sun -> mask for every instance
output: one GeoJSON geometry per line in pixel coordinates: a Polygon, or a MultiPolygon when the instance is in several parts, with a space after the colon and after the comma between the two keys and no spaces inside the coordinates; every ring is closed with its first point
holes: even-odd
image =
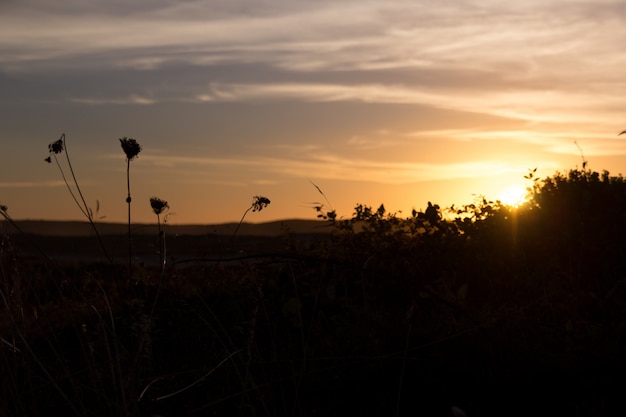
{"type": "Polygon", "coordinates": [[[503,189],[498,196],[498,200],[503,204],[507,206],[514,207],[518,207],[527,201],[527,191],[525,187],[521,185],[515,184],[517,185],[511,185],[503,189]]]}

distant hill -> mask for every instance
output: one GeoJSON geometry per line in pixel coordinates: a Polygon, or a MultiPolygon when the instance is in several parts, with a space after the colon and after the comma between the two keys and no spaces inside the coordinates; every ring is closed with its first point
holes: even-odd
{"type": "MultiPolygon", "coordinates": [[[[243,236],[277,236],[287,234],[328,234],[331,230],[327,222],[316,220],[309,220],[291,219],[262,223],[243,223],[236,235],[243,236]]],[[[43,236],[89,236],[94,234],[93,229],[89,223],[80,221],[57,221],[24,220],[15,222],[24,233],[43,236]]],[[[232,235],[236,229],[238,223],[224,223],[226,224],[202,225],[165,225],[166,234],[197,236],[202,235],[232,235]]],[[[122,235],[127,234],[127,224],[98,222],[96,226],[100,235],[122,235]]],[[[132,233],[138,235],[146,235],[158,233],[156,224],[132,224],[132,233]]],[[[15,233],[18,231],[6,222],[1,221],[2,229],[9,233],[15,233]]]]}

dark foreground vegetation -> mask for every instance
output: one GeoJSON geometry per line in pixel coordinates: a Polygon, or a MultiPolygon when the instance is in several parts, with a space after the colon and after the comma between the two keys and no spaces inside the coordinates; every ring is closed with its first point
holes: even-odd
{"type": "Polygon", "coordinates": [[[198,257],[160,264],[134,262],[130,276],[127,262],[90,262],[50,256],[43,250],[37,252],[38,237],[18,233],[7,223],[2,236],[0,282],[2,308],[0,321],[0,415],[15,416],[71,415],[89,416],[450,416],[453,404],[470,416],[623,416],[626,363],[626,180],[582,169],[541,180],[529,176],[531,201],[516,209],[480,199],[465,207],[445,209],[433,205],[404,219],[381,208],[357,206],[351,219],[341,220],[320,206],[318,212],[332,232],[304,238],[286,232],[278,245],[275,238],[244,249],[246,236],[213,243],[197,237],[198,257]]]}

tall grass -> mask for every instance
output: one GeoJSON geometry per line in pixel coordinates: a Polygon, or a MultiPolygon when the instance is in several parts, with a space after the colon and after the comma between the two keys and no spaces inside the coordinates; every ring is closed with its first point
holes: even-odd
{"type": "MultiPolygon", "coordinates": [[[[156,363],[155,348],[160,358],[164,355],[155,344],[155,326],[162,327],[170,307],[162,312],[158,307],[161,291],[167,285],[167,247],[162,216],[169,207],[167,201],[152,196],[149,203],[157,218],[159,263],[157,272],[146,266],[132,267],[132,251],[130,162],[138,156],[142,148],[134,139],[126,137],[119,139],[126,158],[126,175],[128,214],[128,263],[129,285],[133,284],[133,271],[142,276],[141,286],[128,293],[110,289],[109,279],[117,277],[117,267],[108,253],[96,226],[94,212],[87,205],[68,154],[64,133],[60,139],[50,144],[47,162],[55,162],[74,202],[92,226],[109,263],[109,268],[74,267],[55,262],[39,265],[39,261],[29,262],[32,268],[45,268],[52,284],[49,290],[41,277],[33,276],[40,284],[32,284],[26,292],[21,286],[20,270],[26,271],[18,249],[7,251],[4,244],[0,247],[2,282],[8,284],[0,289],[1,300],[8,313],[0,316],[10,319],[9,333],[2,336],[1,344],[11,348],[12,354],[2,356],[2,368],[13,376],[1,387],[4,398],[15,397],[15,393],[26,392],[33,399],[51,399],[56,396],[46,390],[43,394],[39,384],[42,377],[55,390],[60,402],[53,400],[48,409],[80,416],[95,415],[135,416],[150,414],[154,407],[185,395],[200,385],[228,363],[235,364],[240,353],[247,349],[247,361],[237,365],[246,367],[240,379],[241,386],[250,386],[250,365],[252,344],[230,341],[222,346],[228,352],[193,381],[177,387],[171,382],[166,389],[161,383],[171,378],[153,373],[165,367],[156,363]],[[56,156],[65,152],[69,176],[56,156]],[[25,372],[26,359],[38,370],[29,376],[25,372]],[[51,291],[50,301],[42,301],[41,291],[51,291]],[[54,328],[53,337],[40,329],[54,328]],[[51,359],[47,356],[48,349],[53,353],[51,359]],[[67,334],[58,338],[57,333],[67,334]]],[[[21,415],[41,415],[40,407],[31,407],[17,398],[1,404],[21,415]]],[[[271,201],[265,197],[255,196],[251,205],[245,212],[232,238],[249,212],[262,211],[271,201]]],[[[202,329],[217,338],[231,338],[230,329],[220,324],[220,331],[212,326],[202,329]]],[[[0,212],[5,221],[26,238],[19,225],[9,216],[6,205],[1,205],[0,212]]],[[[9,243],[12,235],[5,231],[2,243],[9,243]]],[[[175,299],[169,293],[165,302],[170,303],[175,299]]],[[[177,279],[177,272],[171,271],[171,279],[177,279]]],[[[175,375],[181,370],[169,369],[175,375]]],[[[212,315],[220,323],[218,315],[212,315]]]]}

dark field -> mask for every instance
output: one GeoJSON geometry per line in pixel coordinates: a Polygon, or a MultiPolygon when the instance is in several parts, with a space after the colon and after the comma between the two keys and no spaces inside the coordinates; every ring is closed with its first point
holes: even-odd
{"type": "Polygon", "coordinates": [[[107,261],[95,236],[6,233],[2,239],[2,293],[1,334],[2,408],[6,415],[161,416],[451,416],[451,406],[458,406],[469,416],[621,416],[626,383],[626,245],[622,236],[626,226],[626,194],[618,183],[607,194],[604,182],[587,178],[584,186],[565,192],[576,177],[560,185],[561,194],[536,193],[536,205],[519,211],[484,201],[464,210],[465,217],[444,220],[440,212],[420,213],[404,220],[380,210],[358,206],[353,218],[332,227],[299,229],[273,225],[272,232],[233,231],[201,228],[199,233],[185,234],[166,227],[167,263],[161,270],[156,227],[137,227],[131,238],[132,268],[128,267],[128,238],[122,233],[103,233],[102,239],[114,262],[107,261]]]}
{"type": "MultiPolygon", "coordinates": [[[[178,261],[188,261],[192,259],[224,259],[239,258],[243,256],[254,256],[266,253],[272,254],[285,252],[285,237],[273,236],[239,236],[233,240],[230,236],[213,234],[204,236],[190,235],[166,236],[167,250],[167,263],[178,261]]],[[[87,262],[106,262],[106,257],[102,252],[100,245],[94,237],[80,236],[67,237],[45,236],[16,236],[13,240],[23,256],[35,258],[43,253],[51,259],[80,263],[87,262]]],[[[137,235],[132,237],[132,248],[133,262],[144,265],[159,265],[159,244],[157,236],[137,235]]],[[[110,256],[117,262],[126,263],[128,258],[128,236],[103,236],[102,240],[110,256]]],[[[305,244],[312,241],[329,240],[329,234],[312,234],[290,236],[291,240],[305,244]]]]}

